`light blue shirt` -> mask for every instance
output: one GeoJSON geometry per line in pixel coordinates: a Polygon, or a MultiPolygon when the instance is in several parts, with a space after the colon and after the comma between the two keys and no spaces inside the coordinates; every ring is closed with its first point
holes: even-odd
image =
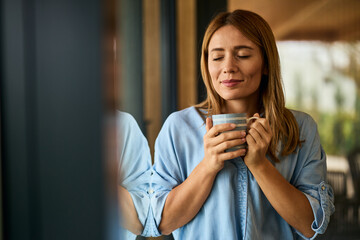
{"type": "MultiPolygon", "coordinates": [[[[174,238],[183,240],[194,239],[247,239],[251,240],[262,239],[303,239],[302,235],[289,225],[273,208],[263,193],[252,174],[248,169],[241,158],[225,161],[225,167],[218,173],[209,196],[195,217],[187,224],[173,232],[174,238]]],[[[151,203],[155,225],[159,225],[165,201],[170,191],[185,180],[204,157],[203,137],[206,132],[204,120],[193,106],[184,110],[171,114],[163,125],[155,144],[155,162],[153,167],[151,203]]],[[[332,189],[326,182],[326,156],[321,146],[316,124],[310,116],[302,112],[292,111],[298,123],[300,132],[300,139],[305,141],[294,153],[285,157],[279,156],[280,162],[276,163],[272,162],[285,179],[305,194],[311,205],[315,219],[311,227],[317,234],[325,232],[331,215],[334,210],[332,189]]],[[[161,235],[156,228],[151,230],[153,235],[161,235]]]]}
{"type": "MultiPolygon", "coordinates": [[[[117,131],[118,157],[119,155],[118,164],[118,183],[128,190],[131,196],[137,212],[140,222],[144,225],[146,224],[147,216],[153,216],[149,214],[150,208],[150,202],[148,192],[152,161],[148,143],[141,131],[135,119],[128,113],[117,111],[117,131]]],[[[120,228],[120,239],[136,239],[136,235],[123,228],[120,228]]],[[[151,226],[151,223],[146,225],[151,226]]]]}

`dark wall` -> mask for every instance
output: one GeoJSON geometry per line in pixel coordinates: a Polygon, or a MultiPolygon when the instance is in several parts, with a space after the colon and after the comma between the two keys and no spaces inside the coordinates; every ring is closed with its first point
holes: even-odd
{"type": "Polygon", "coordinates": [[[162,100],[162,121],[164,122],[169,115],[173,112],[177,110],[177,73],[176,69],[177,65],[176,58],[176,4],[175,0],[161,0],[161,65],[161,78],[162,100]]]}
{"type": "Polygon", "coordinates": [[[206,89],[201,76],[200,66],[201,50],[202,40],[206,29],[212,18],[216,16],[219,12],[227,11],[227,1],[221,0],[213,0],[209,1],[205,0],[197,0],[197,49],[198,57],[197,55],[198,71],[198,102],[205,100],[206,96],[206,89]]]}
{"type": "Polygon", "coordinates": [[[9,240],[16,239],[26,240],[57,239],[110,239],[108,224],[104,163],[103,123],[104,115],[102,79],[102,8],[100,0],[30,0],[26,1],[16,0],[1,0],[1,89],[1,146],[4,238],[9,240]]]}

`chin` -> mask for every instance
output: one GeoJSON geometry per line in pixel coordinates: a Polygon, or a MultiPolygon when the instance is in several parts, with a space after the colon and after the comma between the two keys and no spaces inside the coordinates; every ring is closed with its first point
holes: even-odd
{"type": "Polygon", "coordinates": [[[248,97],[246,96],[241,95],[239,94],[221,94],[223,95],[219,95],[225,100],[238,100],[248,97]]]}
{"type": "Polygon", "coordinates": [[[234,100],[242,100],[249,99],[258,98],[258,91],[245,92],[243,91],[228,91],[224,92],[220,92],[220,94],[218,93],[220,96],[222,98],[227,101],[234,100]]]}

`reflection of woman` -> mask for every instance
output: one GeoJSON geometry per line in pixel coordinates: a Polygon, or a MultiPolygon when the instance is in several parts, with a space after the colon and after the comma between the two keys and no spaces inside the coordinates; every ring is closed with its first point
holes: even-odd
{"type": "Polygon", "coordinates": [[[286,109],[284,99],[280,75],[279,58],[273,34],[267,23],[259,15],[246,11],[238,10],[231,13],[222,13],[212,20],[205,33],[202,48],[201,67],[203,79],[207,89],[207,99],[199,105],[174,113],[166,120],[156,141],[153,183],[152,208],[159,233],[166,234],[173,233],[175,239],[297,239],[303,237],[310,238],[325,231],[334,208],[331,188],[324,181],[326,177],[326,157],[319,141],[316,124],[310,116],[304,113],[286,109]],[[261,117],[250,125],[248,134],[239,131],[227,132],[235,127],[231,123],[212,126],[211,115],[222,113],[240,113],[246,112],[248,116],[256,116],[261,117]],[[242,149],[232,152],[225,152],[226,149],[246,142],[249,150],[242,149]]]}
{"type": "Polygon", "coordinates": [[[151,157],[148,143],[137,124],[135,120],[130,114],[122,112],[117,112],[117,136],[119,148],[119,183],[118,187],[119,201],[119,207],[121,215],[121,224],[123,228],[120,229],[121,239],[135,239],[136,235],[140,235],[143,231],[150,204],[147,192],[149,187],[149,181],[151,165],[151,157]]]}

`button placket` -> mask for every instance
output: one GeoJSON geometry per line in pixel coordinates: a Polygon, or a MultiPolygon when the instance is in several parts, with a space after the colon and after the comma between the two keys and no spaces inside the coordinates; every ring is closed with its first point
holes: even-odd
{"type": "Polygon", "coordinates": [[[247,194],[248,184],[248,177],[247,168],[244,162],[241,160],[238,165],[238,178],[239,182],[238,187],[238,191],[239,193],[238,198],[240,222],[242,235],[241,237],[242,239],[245,235],[246,220],[247,204],[247,200],[248,192],[247,194]]]}

